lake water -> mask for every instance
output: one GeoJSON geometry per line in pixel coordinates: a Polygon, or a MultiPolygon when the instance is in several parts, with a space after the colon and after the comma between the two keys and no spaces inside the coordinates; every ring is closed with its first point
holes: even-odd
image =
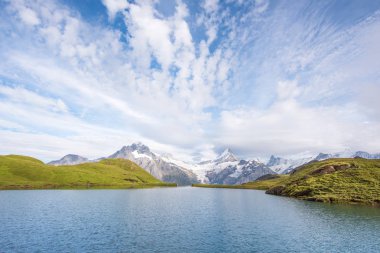
{"type": "Polygon", "coordinates": [[[185,187],[124,190],[56,190],[0,191],[0,252],[356,252],[380,252],[380,209],[368,207],[324,204],[268,195],[261,191],[249,190],[196,188],[185,187]]]}

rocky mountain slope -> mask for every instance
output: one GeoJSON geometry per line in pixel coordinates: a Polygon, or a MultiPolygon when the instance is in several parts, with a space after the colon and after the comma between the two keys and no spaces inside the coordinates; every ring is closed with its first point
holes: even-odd
{"type": "MultiPolygon", "coordinates": [[[[129,160],[137,164],[155,177],[165,182],[175,183],[179,185],[190,185],[199,182],[196,175],[190,170],[177,164],[158,154],[154,153],[145,145],[141,143],[135,143],[131,145],[122,147],[120,150],[109,156],[107,158],[120,158],[129,160]]],[[[100,158],[93,160],[89,160],[86,158],[76,155],[69,154],[59,160],[50,162],[47,164],[54,165],[71,165],[89,162],[98,162],[106,158],[100,158]]]]}
{"type": "Polygon", "coordinates": [[[230,149],[226,149],[224,152],[215,159],[210,161],[205,161],[198,164],[192,169],[199,177],[203,183],[218,184],[240,184],[255,180],[260,177],[267,174],[275,174],[271,169],[264,164],[259,162],[255,160],[240,160],[232,153],[230,149]]]}
{"type": "MultiPolygon", "coordinates": [[[[287,174],[291,172],[296,168],[312,161],[320,161],[332,158],[352,158],[359,157],[369,159],[380,159],[380,154],[372,154],[362,151],[353,152],[346,150],[342,152],[330,154],[321,153],[315,156],[300,156],[296,158],[283,158],[272,155],[266,164],[255,159],[249,160],[242,160],[236,157],[229,148],[213,160],[204,161],[199,163],[190,163],[175,159],[171,154],[158,154],[151,151],[148,146],[141,143],[135,143],[129,146],[125,146],[107,158],[119,158],[131,160],[143,168],[155,177],[165,182],[172,182],[181,185],[188,185],[196,183],[219,184],[227,184],[231,185],[240,184],[253,181],[262,176],[268,174],[287,174]]],[[[86,158],[77,155],[69,154],[59,160],[50,162],[51,165],[72,165],[90,162],[97,162],[106,158],[99,158],[91,161],[86,158]]]]}
{"type": "Polygon", "coordinates": [[[130,160],[134,162],[143,168],[151,174],[157,178],[165,182],[171,182],[176,183],[179,185],[190,185],[194,183],[198,182],[197,176],[190,170],[174,163],[163,157],[150,151],[149,147],[140,143],[136,143],[129,146],[123,146],[120,150],[108,157],[111,158],[121,158],[130,160]]]}
{"type": "Polygon", "coordinates": [[[273,171],[277,173],[278,174],[286,174],[290,172],[294,169],[315,159],[314,157],[303,157],[295,159],[289,159],[278,157],[272,155],[266,165],[273,171]]]}

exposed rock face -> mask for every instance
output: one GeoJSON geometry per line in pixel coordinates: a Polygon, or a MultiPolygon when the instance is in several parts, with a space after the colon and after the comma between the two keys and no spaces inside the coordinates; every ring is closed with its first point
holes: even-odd
{"type": "Polygon", "coordinates": [[[286,174],[290,172],[296,168],[306,163],[310,162],[313,158],[314,157],[306,157],[295,159],[287,159],[279,157],[276,157],[272,155],[266,165],[273,171],[279,174],[286,174]]]}
{"type": "Polygon", "coordinates": [[[249,182],[254,181],[258,178],[264,175],[269,174],[276,174],[271,169],[264,164],[253,160],[248,161],[242,160],[238,160],[234,154],[233,155],[230,149],[226,149],[219,157],[212,161],[200,163],[201,166],[208,166],[208,169],[206,173],[206,176],[210,184],[240,184],[249,182]]]}
{"type": "MultiPolygon", "coordinates": [[[[110,156],[108,158],[121,158],[130,160],[134,162],[154,176],[162,181],[176,183],[179,185],[189,185],[199,182],[196,175],[192,171],[181,166],[173,162],[166,160],[161,156],[150,151],[149,147],[143,144],[139,143],[135,143],[129,146],[125,146],[110,156]]],[[[50,162],[49,164],[56,165],[71,165],[83,163],[88,162],[96,162],[107,158],[106,158],[104,157],[93,160],[89,160],[86,158],[76,155],[71,154],[66,156],[59,160],[50,162]]]]}
{"type": "MultiPolygon", "coordinates": [[[[140,143],[136,143],[123,147],[107,158],[121,158],[130,160],[136,163],[157,178],[167,182],[173,182],[182,185],[188,185],[193,183],[230,184],[240,184],[256,180],[260,177],[267,174],[285,174],[292,173],[296,168],[313,161],[318,161],[333,158],[341,158],[360,157],[368,159],[380,159],[380,154],[372,154],[362,151],[352,152],[348,150],[339,153],[329,154],[321,153],[316,156],[294,158],[290,159],[283,158],[272,155],[266,164],[262,163],[257,160],[241,160],[236,157],[229,148],[227,149],[214,160],[205,161],[197,164],[177,160],[169,154],[161,155],[151,152],[149,148],[145,145],[140,143]]],[[[50,162],[49,164],[56,165],[71,165],[89,162],[96,162],[105,159],[104,157],[92,160],[76,155],[70,154],[59,160],[50,162]]]]}
{"type": "Polygon", "coordinates": [[[88,162],[90,161],[86,158],[78,155],[73,154],[69,154],[65,156],[58,160],[52,161],[47,164],[51,165],[74,165],[88,162]]]}
{"type": "Polygon", "coordinates": [[[277,187],[273,187],[267,190],[266,193],[268,194],[277,195],[281,195],[285,188],[284,186],[275,186],[277,187]]]}
{"type": "Polygon", "coordinates": [[[188,185],[199,182],[196,175],[191,171],[172,162],[169,162],[163,159],[161,156],[150,151],[149,147],[145,146],[144,144],[138,143],[131,144],[133,145],[123,147],[118,151],[108,157],[111,158],[119,158],[131,160],[146,170],[151,174],[157,178],[163,181],[176,183],[179,185],[188,185]]]}

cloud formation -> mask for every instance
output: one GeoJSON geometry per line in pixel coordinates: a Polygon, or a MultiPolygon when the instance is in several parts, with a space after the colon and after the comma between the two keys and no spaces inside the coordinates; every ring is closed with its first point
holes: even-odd
{"type": "Polygon", "coordinates": [[[357,6],[334,5],[317,1],[293,3],[292,7],[283,2],[259,1],[222,1],[208,0],[199,2],[175,1],[167,4],[172,10],[164,12],[159,6],[159,1],[147,1],[103,0],[103,17],[86,18],[79,7],[55,1],[17,1],[6,1],[1,13],[0,38],[0,55],[3,60],[0,64],[0,129],[1,153],[18,153],[36,156],[46,160],[55,159],[68,153],[76,153],[92,158],[109,154],[123,145],[136,141],[142,141],[157,151],[172,153],[185,160],[208,159],[224,147],[230,147],[244,157],[268,156],[272,153],[286,155],[303,152],[336,151],[347,148],[378,152],[380,148],[380,123],[379,104],[375,94],[380,92],[379,62],[380,26],[380,6],[367,1],[356,3],[364,6],[358,14],[347,17],[342,14],[357,6]]]}

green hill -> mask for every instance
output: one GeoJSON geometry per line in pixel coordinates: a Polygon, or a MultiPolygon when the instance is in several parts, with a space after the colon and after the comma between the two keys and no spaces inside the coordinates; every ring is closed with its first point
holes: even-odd
{"type": "Polygon", "coordinates": [[[370,160],[359,158],[348,158],[344,159],[330,159],[305,165],[299,168],[290,175],[287,180],[274,184],[268,189],[267,193],[284,196],[294,197],[307,200],[323,202],[337,202],[360,203],[375,205],[380,205],[380,160],[370,160]]]}
{"type": "Polygon", "coordinates": [[[108,159],[93,163],[87,163],[76,165],[58,166],[48,165],[32,157],[13,155],[7,155],[5,156],[0,156],[0,189],[31,189],[54,188],[87,188],[91,187],[104,188],[135,188],[159,186],[175,186],[175,184],[165,183],[155,178],[143,169],[131,161],[122,159],[108,159]]]}
{"type": "Polygon", "coordinates": [[[289,175],[283,175],[265,180],[256,181],[234,186],[214,185],[195,185],[193,186],[211,187],[267,190],[266,193],[275,195],[292,197],[312,201],[327,202],[350,203],[359,203],[380,206],[380,160],[370,160],[359,158],[341,158],[339,159],[330,159],[322,161],[309,163],[298,168],[289,175]]]}

